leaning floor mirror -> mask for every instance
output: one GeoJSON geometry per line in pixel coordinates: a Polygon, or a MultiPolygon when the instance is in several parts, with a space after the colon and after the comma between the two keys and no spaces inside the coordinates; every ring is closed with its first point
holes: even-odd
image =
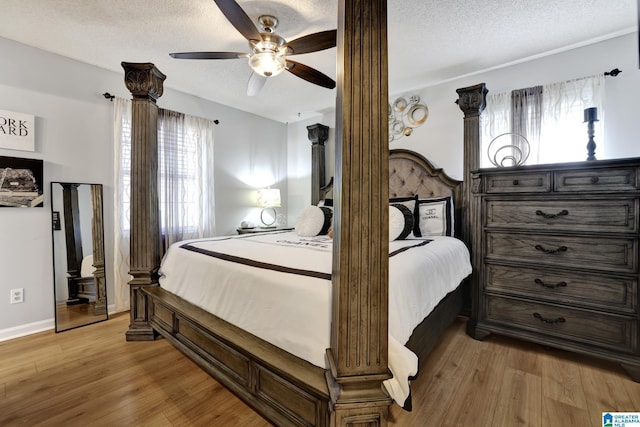
{"type": "Polygon", "coordinates": [[[107,309],[104,244],[102,192],[102,184],[51,182],[52,231],[53,235],[53,259],[56,333],[105,320],[108,318],[107,309]]]}

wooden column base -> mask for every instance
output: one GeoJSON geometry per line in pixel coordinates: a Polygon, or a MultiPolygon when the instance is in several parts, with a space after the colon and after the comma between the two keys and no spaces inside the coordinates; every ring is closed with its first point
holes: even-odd
{"type": "Polygon", "coordinates": [[[148,303],[146,294],[141,290],[144,288],[159,286],[157,283],[153,283],[137,284],[135,278],[129,282],[131,294],[130,296],[131,300],[130,307],[131,305],[130,316],[131,322],[126,333],[126,341],[152,341],[156,339],[159,334],[150,326],[149,319],[151,314],[147,311],[151,308],[148,303]]]}
{"type": "Polygon", "coordinates": [[[331,425],[347,427],[374,426],[386,426],[388,421],[389,407],[393,402],[381,383],[392,376],[389,371],[387,374],[362,376],[358,375],[343,377],[336,377],[336,367],[332,349],[327,349],[327,357],[331,368],[324,373],[331,398],[331,425]]]}
{"type": "Polygon", "coordinates": [[[125,333],[126,341],[151,341],[155,340],[158,336],[157,332],[149,326],[141,327],[136,327],[130,324],[129,330],[125,333]]]}

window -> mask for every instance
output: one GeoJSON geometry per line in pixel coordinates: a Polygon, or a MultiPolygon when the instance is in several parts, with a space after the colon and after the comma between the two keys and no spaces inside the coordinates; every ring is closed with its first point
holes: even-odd
{"type": "Polygon", "coordinates": [[[505,166],[512,165],[511,157],[528,156],[525,164],[550,163],[585,160],[587,156],[586,145],[588,141],[587,126],[584,122],[584,109],[592,107],[597,107],[599,121],[595,127],[595,139],[598,151],[603,152],[604,142],[602,138],[604,125],[604,112],[602,108],[602,102],[604,94],[604,75],[591,77],[516,90],[508,93],[488,94],[487,99],[487,106],[482,116],[481,155],[481,167],[493,167],[490,158],[505,166]],[[524,142],[524,137],[529,142],[529,148],[524,142]]]}
{"type": "Polygon", "coordinates": [[[167,110],[160,110],[158,124],[158,150],[160,225],[164,236],[173,235],[172,241],[181,240],[212,235],[212,226],[214,217],[213,204],[213,171],[212,122],[167,110]]]}
{"type": "MultiPolygon", "coordinates": [[[[211,236],[215,234],[213,170],[213,121],[199,118],[159,108],[158,119],[158,189],[161,230],[167,247],[173,242],[186,239],[211,236]]],[[[119,174],[120,181],[117,185],[119,198],[118,208],[120,220],[120,229],[128,234],[130,227],[131,146],[131,112],[130,107],[120,115],[120,146],[118,158],[119,174]]]]}
{"type": "MultiPolygon", "coordinates": [[[[177,241],[192,238],[215,236],[213,161],[213,121],[160,109],[158,116],[159,205],[161,218],[162,238],[165,250],[171,244],[177,241]]],[[[114,189],[114,210],[115,214],[114,257],[113,274],[116,312],[128,309],[130,296],[129,285],[130,214],[131,164],[131,139],[132,101],[120,98],[114,98],[114,154],[115,160],[114,189]]]]}

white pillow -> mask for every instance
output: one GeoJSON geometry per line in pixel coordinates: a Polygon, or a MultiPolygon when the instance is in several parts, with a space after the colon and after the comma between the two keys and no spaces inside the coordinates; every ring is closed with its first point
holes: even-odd
{"type": "Polygon", "coordinates": [[[295,231],[298,236],[305,237],[310,237],[327,234],[332,223],[332,219],[333,213],[331,208],[315,206],[311,205],[304,209],[296,221],[295,231]]]}
{"type": "Polygon", "coordinates": [[[389,205],[389,241],[398,240],[403,240],[412,232],[414,224],[414,214],[407,206],[398,203],[389,205]]]}
{"type": "Polygon", "coordinates": [[[389,198],[389,204],[395,204],[399,203],[407,207],[412,212],[414,217],[413,220],[413,233],[416,237],[420,237],[419,233],[418,224],[418,205],[417,207],[418,195],[413,195],[415,196],[389,198]]]}
{"type": "Polygon", "coordinates": [[[454,213],[453,201],[451,197],[444,197],[442,198],[424,199],[418,200],[418,216],[420,237],[437,236],[453,236],[454,232],[454,221],[453,217],[454,213]]]}

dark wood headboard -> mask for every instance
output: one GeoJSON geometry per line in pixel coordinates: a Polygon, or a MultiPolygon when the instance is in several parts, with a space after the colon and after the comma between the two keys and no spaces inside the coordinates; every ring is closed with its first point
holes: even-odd
{"type": "Polygon", "coordinates": [[[455,210],[454,214],[455,236],[461,239],[461,210],[463,205],[462,196],[462,182],[449,177],[441,168],[435,168],[431,162],[421,155],[413,151],[402,149],[390,150],[389,159],[389,197],[404,197],[417,195],[422,199],[453,196],[455,210]]]}
{"type": "MultiPolygon", "coordinates": [[[[461,228],[462,219],[461,214],[463,203],[462,181],[451,178],[440,168],[434,167],[432,163],[420,154],[406,149],[395,149],[389,151],[389,197],[409,197],[417,195],[422,199],[453,196],[455,211],[454,216],[455,236],[462,239],[461,228]]],[[[321,183],[319,174],[312,174],[312,194],[317,194],[318,200],[312,200],[312,204],[316,204],[320,200],[333,197],[332,189],[333,178],[326,184],[321,183]]],[[[313,170],[318,170],[317,162],[321,160],[324,166],[324,156],[316,151],[312,158],[313,170]]]]}

